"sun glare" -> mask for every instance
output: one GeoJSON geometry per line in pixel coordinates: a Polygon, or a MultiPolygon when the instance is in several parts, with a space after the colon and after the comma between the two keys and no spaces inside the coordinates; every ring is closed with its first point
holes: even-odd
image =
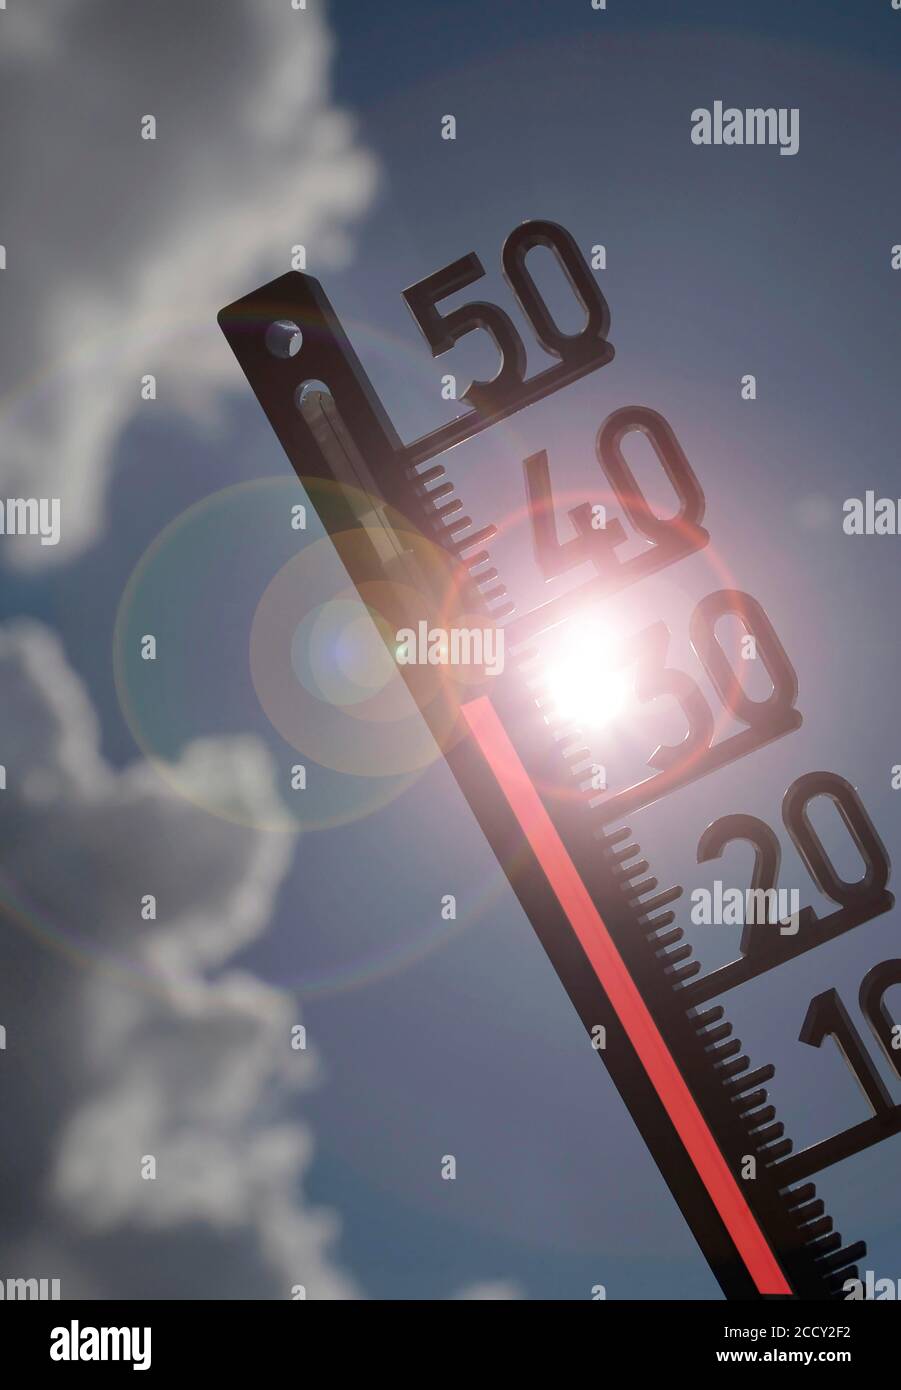
{"type": "Polygon", "coordinates": [[[572,626],[549,662],[547,673],[547,684],[554,714],[585,729],[596,729],[612,722],[624,709],[630,691],[629,672],[616,666],[617,635],[599,621],[572,626]]]}

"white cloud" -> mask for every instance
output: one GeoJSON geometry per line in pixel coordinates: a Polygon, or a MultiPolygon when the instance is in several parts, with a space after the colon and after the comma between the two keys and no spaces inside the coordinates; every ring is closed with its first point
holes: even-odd
{"type": "Polygon", "coordinates": [[[215,323],[216,310],[254,285],[289,269],[290,247],[302,242],[316,270],[346,256],[348,229],[370,203],[377,179],[374,159],[361,147],[349,118],[331,100],[328,78],[334,46],[319,3],[298,11],[282,0],[163,0],[123,7],[120,0],[29,0],[3,14],[3,47],[0,51],[0,114],[13,154],[2,174],[5,193],[2,239],[7,249],[7,269],[0,274],[4,327],[0,349],[0,414],[5,442],[0,464],[0,496],[60,496],[63,533],[59,546],[43,546],[33,538],[3,539],[1,558],[26,567],[67,559],[99,537],[111,461],[121,432],[140,409],[179,409],[198,421],[214,419],[220,390],[238,385],[238,371],[215,323]],[[145,372],[158,375],[158,401],[141,406],[138,385],[145,372]],[[147,113],[157,118],[157,141],[140,139],[140,120],[147,113]]]}
{"type": "Polygon", "coordinates": [[[294,1094],[317,1080],[313,1055],[289,1046],[298,1011],[291,997],[228,963],[264,929],[293,851],[293,837],[246,828],[272,820],[277,792],[267,757],[252,739],[217,739],[189,747],[180,779],[209,804],[217,796],[242,809],[244,824],[236,825],[181,799],[143,762],[117,773],[101,758],[94,710],[53,634],[31,622],[0,628],[0,682],[6,693],[1,731],[8,787],[0,796],[0,900],[14,911],[3,931],[8,954],[0,982],[0,1019],[7,1027],[5,1121],[12,1140],[0,1150],[0,1193],[10,1205],[1,1222],[0,1274],[68,1275],[64,1296],[121,1294],[116,1241],[129,1243],[127,1298],[170,1288],[176,1239],[183,1264],[195,1233],[200,1251],[188,1296],[222,1296],[221,1279],[231,1279],[226,1296],[289,1298],[293,1284],[304,1284],[309,1298],[355,1297],[356,1289],[332,1258],[335,1217],[308,1208],[301,1187],[314,1148],[308,1127],[296,1119],[294,1094]],[[24,1249],[47,1252],[52,1268],[21,1269],[24,1249]],[[140,898],[148,892],[157,896],[158,921],[141,921],[140,898]],[[150,1153],[157,1159],[157,1179],[142,1180],[139,1160],[150,1153]]]}

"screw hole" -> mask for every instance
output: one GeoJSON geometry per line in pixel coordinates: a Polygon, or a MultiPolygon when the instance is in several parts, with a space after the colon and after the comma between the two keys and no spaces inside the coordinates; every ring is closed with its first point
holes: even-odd
{"type": "Polygon", "coordinates": [[[265,339],[267,349],[275,357],[282,359],[287,359],[295,356],[299,352],[303,342],[303,335],[298,325],[292,321],[276,321],[269,325],[265,339]]]}
{"type": "Polygon", "coordinates": [[[303,413],[315,408],[322,403],[319,398],[325,397],[331,400],[332,394],[328,387],[321,380],[308,380],[298,387],[294,394],[295,407],[303,413]]]}

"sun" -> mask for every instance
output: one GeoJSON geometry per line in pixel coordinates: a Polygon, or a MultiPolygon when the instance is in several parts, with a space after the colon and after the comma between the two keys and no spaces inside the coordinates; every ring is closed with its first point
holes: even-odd
{"type": "Polygon", "coordinates": [[[617,649],[622,639],[611,626],[599,620],[571,623],[548,662],[545,679],[552,715],[586,730],[601,728],[613,722],[624,711],[630,692],[628,672],[617,664],[617,649]]]}

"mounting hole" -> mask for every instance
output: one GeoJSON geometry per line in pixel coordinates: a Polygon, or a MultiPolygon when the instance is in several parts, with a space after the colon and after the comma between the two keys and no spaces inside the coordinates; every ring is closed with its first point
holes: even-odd
{"type": "Polygon", "coordinates": [[[267,349],[274,356],[281,359],[293,357],[299,352],[303,342],[303,335],[298,325],[292,321],[274,321],[267,329],[265,339],[267,349]]]}
{"type": "Polygon", "coordinates": [[[319,397],[326,397],[332,400],[332,394],[328,387],[321,380],[308,380],[301,384],[294,393],[294,399],[296,408],[303,413],[315,408],[319,403],[319,397]]]}

